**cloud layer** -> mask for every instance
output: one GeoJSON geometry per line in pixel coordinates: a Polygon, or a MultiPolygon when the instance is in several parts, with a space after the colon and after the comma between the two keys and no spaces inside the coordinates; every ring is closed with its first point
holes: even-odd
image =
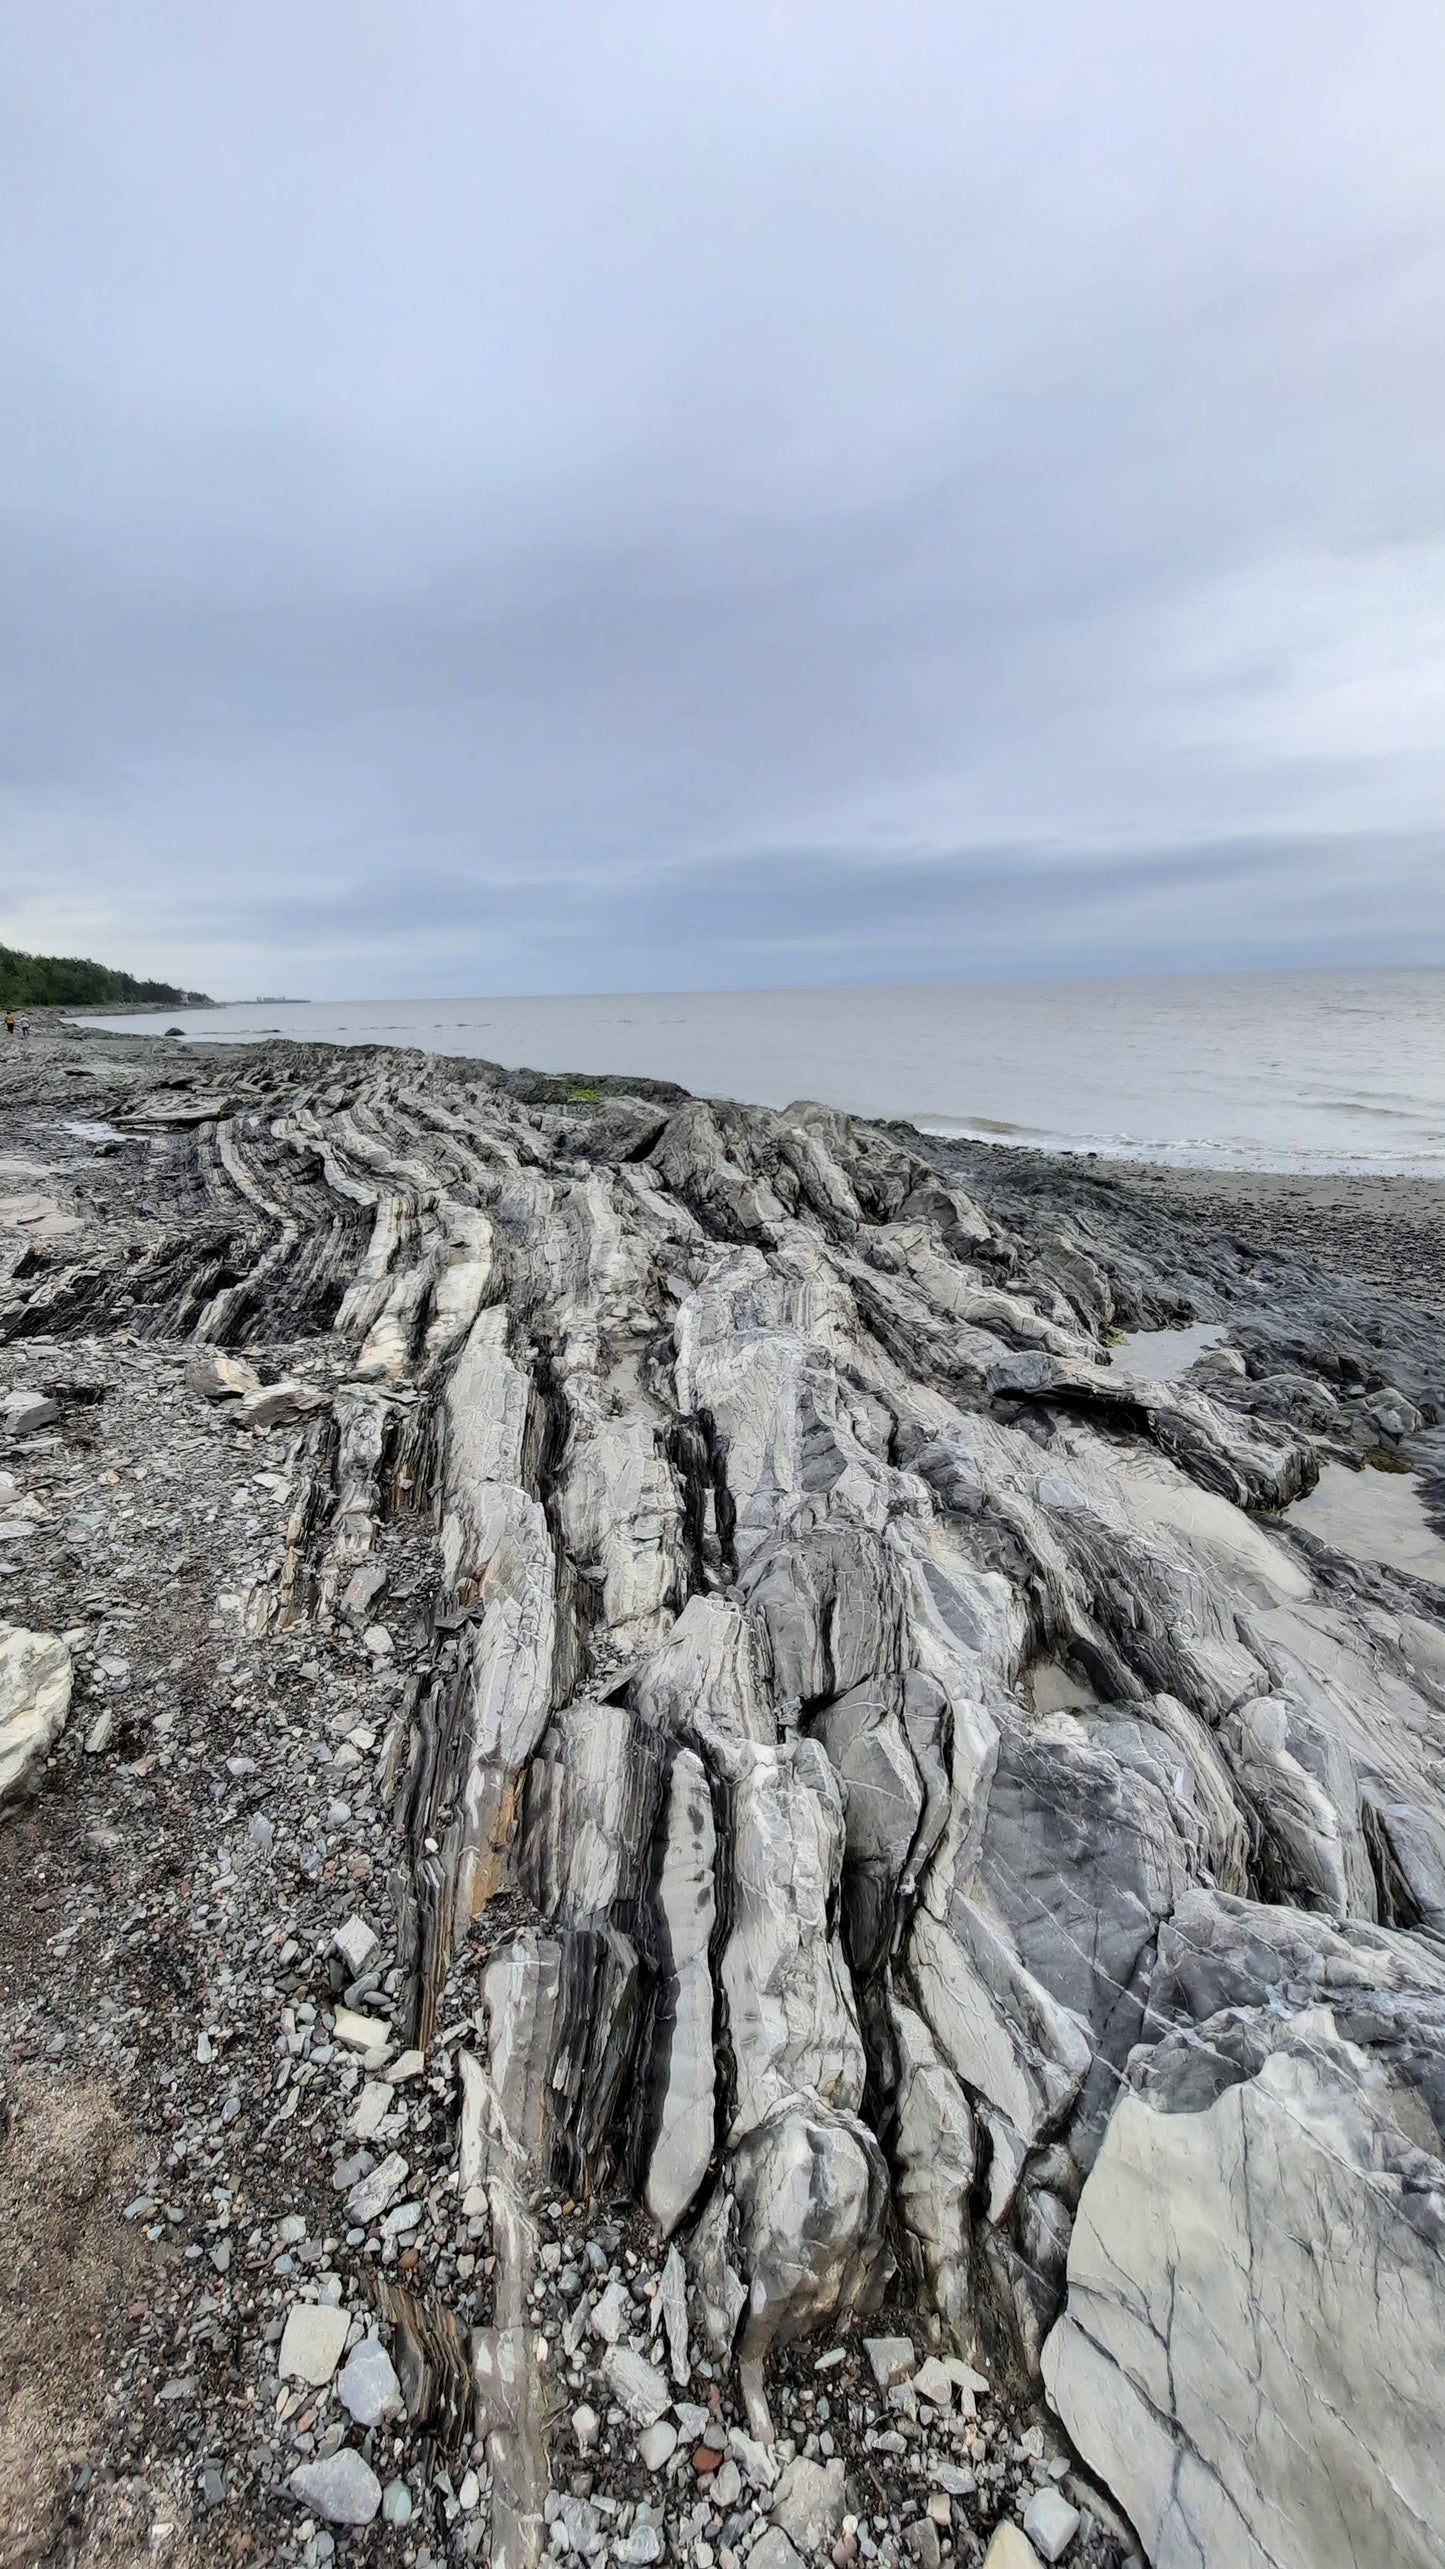
{"type": "Polygon", "coordinates": [[[1444,166],[1437,142],[1445,18],[1388,0],[1369,12],[1312,0],[1162,12],[1148,0],[1024,0],[1019,8],[842,0],[383,5],[383,0],[34,2],[0,30],[0,692],[0,904],[5,934],[203,983],[341,994],[663,987],[1445,957],[1444,166]]]}

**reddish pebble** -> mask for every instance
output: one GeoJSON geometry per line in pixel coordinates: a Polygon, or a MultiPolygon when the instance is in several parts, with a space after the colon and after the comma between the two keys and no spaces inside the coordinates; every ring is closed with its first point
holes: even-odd
{"type": "Polygon", "coordinates": [[[707,2445],[700,2445],[695,2451],[693,2457],[693,2469],[700,2475],[706,2475],[718,2469],[724,2458],[723,2453],[707,2445]]]}

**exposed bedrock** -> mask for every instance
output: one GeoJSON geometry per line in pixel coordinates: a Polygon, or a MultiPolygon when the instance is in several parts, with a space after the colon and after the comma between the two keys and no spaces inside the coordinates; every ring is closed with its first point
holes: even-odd
{"type": "MultiPolygon", "coordinates": [[[[464,2066],[460,2182],[492,2222],[496,2306],[472,2362],[494,2473],[498,2558],[525,2564],[542,2544],[548,2420],[529,2334],[529,2205],[541,2189],[630,2197],[674,2244],[672,2359],[735,2362],[755,2436],[769,2437],[772,2351],[893,2302],[918,2336],[1047,2398],[1160,2569],[1438,2561],[1445,2518],[1445,1600],[1419,1580],[1344,1563],[1278,1513],[1311,1484],[1349,1384],[1294,1353],[1322,1398],[1246,1404],[1228,1364],[1153,1386],[1111,1368],[1106,1337],[1121,1315],[1189,1316],[1180,1277],[1097,1228],[1003,1225],[907,1139],[808,1105],[783,1113],[614,1093],[599,1103],[479,1065],[289,1048],[235,1059],[221,1113],[166,1114],[153,1239],[115,1275],[31,1263],[0,1307],[5,1329],[125,1326],[229,1347],[326,1329],[348,1350],[348,1378],[323,1415],[299,1423],[286,1557],[250,1602],[253,1622],[368,1617],[378,1525],[409,1510],[434,1534],[434,1638],[389,1749],[409,2033],[426,2048],[449,1972],[474,1965],[483,2036],[464,2066]]],[[[1423,1421],[1441,1352],[1426,1323],[1382,1308],[1372,1326],[1410,1330],[1410,1417],[1423,1421]]]]}

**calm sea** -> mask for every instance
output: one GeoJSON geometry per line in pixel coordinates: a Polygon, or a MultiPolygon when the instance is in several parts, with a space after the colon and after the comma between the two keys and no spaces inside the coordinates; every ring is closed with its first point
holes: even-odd
{"type": "Polygon", "coordinates": [[[209,1040],[273,1035],[407,1046],[552,1071],[636,1073],[673,1080],[696,1092],[777,1106],[808,1096],[866,1115],[905,1118],[931,1129],[1046,1148],[1096,1151],[1205,1166],[1396,1172],[1445,1176],[1445,972],[1373,971],[542,998],[266,1003],[125,1019],[125,1026],[159,1031],[173,1023],[209,1040]]]}

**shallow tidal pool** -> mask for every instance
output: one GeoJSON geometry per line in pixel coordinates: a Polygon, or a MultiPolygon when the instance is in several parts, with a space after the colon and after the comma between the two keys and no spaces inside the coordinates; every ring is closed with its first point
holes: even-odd
{"type": "Polygon", "coordinates": [[[1304,1528],[1350,1558],[1391,1566],[1445,1587],[1445,1543],[1431,1525],[1416,1476],[1367,1468],[1358,1472],[1334,1462],[1324,1464],[1316,1488],[1286,1511],[1286,1521],[1304,1528]]]}

